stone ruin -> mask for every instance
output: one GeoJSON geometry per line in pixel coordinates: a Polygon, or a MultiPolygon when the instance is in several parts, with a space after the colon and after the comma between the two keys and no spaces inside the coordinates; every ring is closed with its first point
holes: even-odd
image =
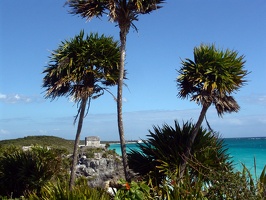
{"type": "Polygon", "coordinates": [[[98,148],[105,148],[105,144],[100,144],[100,138],[96,136],[88,136],[90,137],[85,137],[85,147],[98,148]]]}

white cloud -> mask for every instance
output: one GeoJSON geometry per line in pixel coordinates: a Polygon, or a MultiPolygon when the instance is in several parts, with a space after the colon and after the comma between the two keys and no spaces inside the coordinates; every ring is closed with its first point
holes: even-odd
{"type": "Polygon", "coordinates": [[[222,121],[224,122],[222,123],[227,123],[229,125],[235,125],[239,126],[244,124],[245,123],[244,120],[242,120],[238,118],[230,118],[230,119],[223,121],[223,119],[219,119],[222,121]]]}
{"type": "Polygon", "coordinates": [[[258,97],[258,101],[261,103],[266,104],[266,95],[263,95],[258,97]]]}
{"type": "MultiPolygon", "coordinates": [[[[153,130],[153,126],[157,126],[162,127],[163,124],[174,125],[174,120],[178,120],[179,124],[191,120],[195,123],[197,121],[200,111],[200,107],[199,109],[181,110],[152,110],[129,112],[125,112],[123,116],[125,136],[126,140],[135,139],[145,139],[147,134],[149,133],[148,130],[153,130]]],[[[15,138],[22,137],[28,135],[53,135],[69,139],[73,139],[75,137],[77,125],[73,125],[73,119],[72,115],[67,117],[53,117],[35,121],[27,118],[17,118],[5,120],[0,120],[0,127],[5,127],[2,131],[0,128],[1,139],[9,137],[15,138]]],[[[228,114],[221,118],[218,117],[214,109],[210,109],[207,115],[207,118],[212,128],[224,137],[245,137],[266,136],[265,123],[266,125],[266,114],[254,114],[250,115],[238,113],[234,114],[228,114]]],[[[103,140],[119,140],[119,137],[117,125],[117,118],[116,113],[102,114],[97,114],[89,113],[87,117],[84,120],[82,131],[81,138],[91,135],[99,136],[103,140]]],[[[203,123],[203,127],[207,128],[205,121],[203,123]]]]}
{"type": "Polygon", "coordinates": [[[1,135],[5,135],[9,134],[9,131],[4,129],[0,129],[0,133],[1,135]]]}
{"type": "Polygon", "coordinates": [[[266,116],[262,117],[261,117],[257,120],[261,123],[266,124],[266,116]]]}
{"type": "Polygon", "coordinates": [[[124,102],[128,102],[127,98],[123,97],[122,101],[124,102]]]}
{"type": "Polygon", "coordinates": [[[17,94],[13,97],[17,100],[19,100],[21,97],[17,94]]]}
{"type": "Polygon", "coordinates": [[[0,93],[0,101],[2,99],[6,99],[7,97],[7,95],[0,93]]]}
{"type": "Polygon", "coordinates": [[[4,94],[0,93],[0,102],[11,104],[21,103],[25,103],[38,102],[42,100],[42,98],[38,96],[29,96],[18,94],[4,94]]]}
{"type": "Polygon", "coordinates": [[[262,105],[266,105],[266,94],[251,94],[251,95],[244,97],[243,98],[244,101],[248,103],[262,105]]]}
{"type": "Polygon", "coordinates": [[[46,135],[48,133],[47,130],[38,130],[35,132],[42,135],[46,135]]]}

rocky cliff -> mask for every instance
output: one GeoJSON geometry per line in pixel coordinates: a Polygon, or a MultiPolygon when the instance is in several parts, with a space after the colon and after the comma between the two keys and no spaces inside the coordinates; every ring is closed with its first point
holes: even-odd
{"type": "Polygon", "coordinates": [[[93,158],[88,158],[84,155],[80,157],[78,162],[77,169],[76,174],[77,172],[77,176],[83,176],[87,178],[89,186],[94,187],[100,187],[104,188],[109,187],[109,183],[112,182],[116,183],[119,179],[123,178],[124,180],[124,175],[122,161],[120,156],[119,155],[111,154],[106,153],[108,152],[103,151],[98,153],[94,153],[94,156],[90,156],[93,158]]]}

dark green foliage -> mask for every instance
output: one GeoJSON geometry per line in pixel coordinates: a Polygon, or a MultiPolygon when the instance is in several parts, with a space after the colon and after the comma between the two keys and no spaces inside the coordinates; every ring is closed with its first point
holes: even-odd
{"type": "MultiPolygon", "coordinates": [[[[266,165],[260,175],[258,179],[253,177],[250,170],[248,170],[246,166],[242,163],[243,169],[241,172],[234,172],[214,173],[210,173],[209,176],[214,180],[218,180],[210,187],[206,188],[205,192],[205,196],[209,199],[228,199],[247,200],[245,199],[254,200],[262,200],[266,199],[266,175],[265,173],[266,169],[266,165]]],[[[254,164],[255,176],[256,174],[256,164],[254,164]]]]}
{"type": "Polygon", "coordinates": [[[55,177],[61,177],[67,172],[63,163],[61,151],[55,150],[48,150],[47,148],[37,147],[33,147],[29,150],[25,151],[17,148],[7,149],[2,152],[0,156],[0,196],[8,196],[13,195],[13,197],[18,197],[29,192],[34,191],[38,193],[43,185],[48,181],[55,177]]]}
{"type": "Polygon", "coordinates": [[[86,156],[88,158],[93,158],[95,157],[95,153],[99,153],[103,156],[101,157],[107,158],[109,156],[120,156],[114,151],[116,150],[108,150],[105,148],[90,148],[84,147],[80,150],[80,154],[86,156]]]}
{"type": "Polygon", "coordinates": [[[184,174],[183,181],[178,184],[174,182],[168,182],[168,184],[165,180],[161,188],[161,195],[159,199],[170,200],[184,200],[182,199],[191,200],[197,199],[202,200],[229,200],[233,199],[238,200],[262,200],[263,198],[256,190],[256,185],[254,188],[251,183],[254,179],[250,182],[251,179],[241,173],[237,172],[238,173],[230,172],[218,172],[214,173],[211,173],[208,175],[210,179],[215,180],[212,185],[206,186],[202,178],[200,177],[197,178],[197,181],[192,184],[190,178],[189,174],[184,174]]]}
{"type": "Polygon", "coordinates": [[[259,177],[259,181],[258,179],[257,184],[256,186],[258,190],[258,192],[265,200],[266,198],[266,165],[265,165],[260,176],[259,177]]]}
{"type": "Polygon", "coordinates": [[[207,188],[206,189],[206,193],[205,197],[209,199],[220,199],[231,199],[244,200],[248,199],[250,200],[255,199],[259,199],[255,192],[253,192],[246,176],[238,172],[237,173],[229,172],[226,172],[222,173],[210,173],[209,175],[212,179],[217,180],[211,187],[207,188]]]}
{"type": "Polygon", "coordinates": [[[142,177],[147,180],[151,189],[151,194],[155,199],[174,200],[192,200],[196,199],[203,200],[223,200],[228,199],[247,200],[257,200],[266,199],[266,166],[263,170],[258,179],[254,179],[248,169],[243,164],[243,172],[235,172],[227,150],[223,143],[223,140],[218,138],[215,134],[200,127],[198,134],[192,147],[186,168],[181,180],[179,178],[179,169],[186,143],[195,126],[191,122],[183,123],[182,127],[175,121],[174,128],[166,124],[162,128],[154,126],[154,131],[149,131],[148,139],[144,141],[144,144],[139,144],[140,152],[133,150],[128,154],[130,167],[142,177]]]}
{"type": "MultiPolygon", "coordinates": [[[[158,127],[153,127],[155,131],[149,131],[148,139],[144,141],[144,144],[139,144],[140,151],[132,150],[128,155],[130,168],[131,168],[136,172],[143,176],[148,175],[153,179],[160,182],[167,176],[173,176],[178,178],[180,164],[183,158],[184,151],[188,140],[195,126],[191,122],[183,123],[182,128],[176,120],[174,128],[166,124],[162,128],[158,127]]],[[[212,171],[228,171],[232,170],[232,164],[229,160],[229,156],[224,145],[222,140],[218,138],[215,134],[206,130],[207,129],[200,128],[194,144],[192,147],[191,154],[188,160],[187,170],[190,174],[191,180],[196,181],[199,176],[207,182],[211,181],[207,175],[212,171]]]]}

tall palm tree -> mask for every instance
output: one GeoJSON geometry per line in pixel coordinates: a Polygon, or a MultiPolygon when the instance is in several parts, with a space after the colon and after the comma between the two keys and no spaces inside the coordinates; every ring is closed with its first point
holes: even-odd
{"type": "Polygon", "coordinates": [[[47,68],[42,72],[46,74],[43,80],[43,87],[46,88],[46,98],[50,98],[54,99],[61,96],[70,96],[75,103],[78,103],[78,112],[75,118],[74,123],[75,123],[78,117],[78,123],[73,154],[73,158],[70,181],[70,188],[73,188],[75,177],[75,166],[77,165],[78,147],[80,135],[87,104],[89,105],[91,99],[95,99],[102,95],[104,91],[108,91],[108,87],[117,84],[119,72],[119,61],[120,55],[118,42],[115,42],[112,37],[105,37],[104,35],[98,36],[98,34],[91,34],[84,37],[84,31],[81,31],[80,34],[69,40],[62,42],[56,50],[52,53],[47,68]]]}
{"type": "Polygon", "coordinates": [[[214,44],[210,45],[205,45],[203,44],[194,48],[194,61],[189,59],[182,60],[182,65],[180,70],[178,70],[179,75],[177,79],[177,86],[179,90],[178,95],[181,98],[190,98],[190,100],[195,102],[202,106],[202,109],[192,134],[189,141],[183,158],[183,162],[181,166],[181,177],[185,168],[187,158],[190,154],[190,151],[196,136],[207,112],[208,108],[213,104],[216,108],[217,112],[220,117],[225,113],[238,112],[240,108],[238,104],[235,100],[232,94],[239,90],[246,82],[245,78],[248,73],[244,68],[245,61],[243,55],[239,56],[237,51],[227,49],[223,50],[217,49],[214,44]]]}
{"type": "Polygon", "coordinates": [[[141,14],[146,14],[150,13],[154,10],[161,8],[160,4],[166,0],[68,0],[66,3],[73,9],[69,12],[72,14],[78,14],[85,18],[89,20],[95,17],[102,17],[103,14],[107,14],[109,16],[109,20],[115,22],[118,26],[120,30],[120,40],[121,44],[120,49],[121,54],[120,61],[120,69],[118,86],[117,95],[117,106],[118,128],[119,132],[123,163],[125,175],[126,180],[130,180],[127,158],[123,124],[122,113],[122,92],[124,72],[125,61],[126,53],[126,38],[129,31],[132,26],[136,31],[137,29],[133,22],[138,20],[138,16],[141,14]]]}

